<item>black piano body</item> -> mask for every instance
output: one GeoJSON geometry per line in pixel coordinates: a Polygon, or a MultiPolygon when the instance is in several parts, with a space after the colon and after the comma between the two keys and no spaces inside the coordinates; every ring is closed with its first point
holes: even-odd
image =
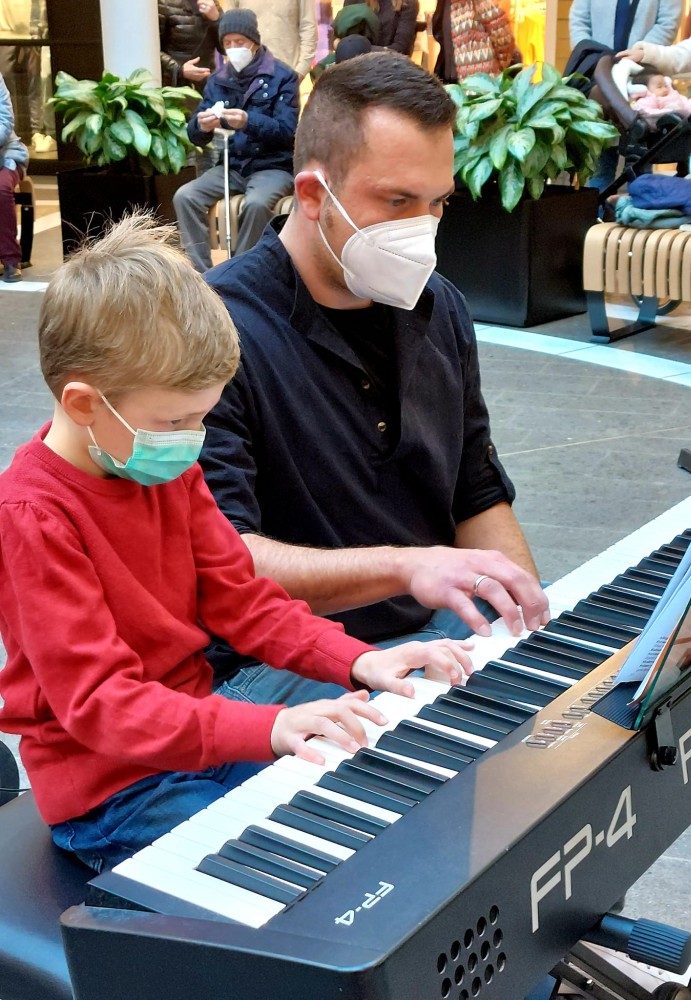
{"type": "MultiPolygon", "coordinates": [[[[578,682],[327,875],[320,883],[258,929],[198,914],[164,894],[151,893],[151,912],[107,906],[74,906],[63,915],[63,935],[77,1000],[265,1000],[471,1000],[518,1000],[568,952],[691,823],[691,695],[686,683],[668,693],[660,725],[633,732],[590,708],[609,689],[617,655],[578,682]],[[661,731],[677,747],[677,763],[655,770],[650,764],[661,731]]],[[[604,703],[628,697],[621,687],[605,696],[604,703]]]]}

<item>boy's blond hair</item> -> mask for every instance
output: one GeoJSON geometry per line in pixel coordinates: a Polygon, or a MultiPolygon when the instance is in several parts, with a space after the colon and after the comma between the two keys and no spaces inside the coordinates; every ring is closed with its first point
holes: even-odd
{"type": "Polygon", "coordinates": [[[86,243],[59,268],[48,285],[39,316],[39,343],[41,370],[50,389],[59,400],[65,384],[72,380],[87,381],[109,398],[146,386],[195,391],[231,379],[239,364],[239,342],[236,328],[222,301],[174,244],[175,227],[160,225],[148,214],[138,211],[111,226],[102,238],[86,243]]]}

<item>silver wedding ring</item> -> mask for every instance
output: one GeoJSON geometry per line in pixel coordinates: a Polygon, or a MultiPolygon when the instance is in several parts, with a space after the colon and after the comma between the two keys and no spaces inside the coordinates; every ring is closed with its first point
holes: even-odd
{"type": "Polygon", "coordinates": [[[479,587],[484,580],[490,579],[490,577],[486,575],[480,575],[476,580],[473,587],[473,597],[478,596],[479,587]]]}

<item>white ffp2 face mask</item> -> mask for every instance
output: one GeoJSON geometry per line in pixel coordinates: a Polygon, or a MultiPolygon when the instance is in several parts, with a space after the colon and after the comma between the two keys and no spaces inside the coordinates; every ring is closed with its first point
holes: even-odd
{"type": "Polygon", "coordinates": [[[248,66],[252,60],[253,56],[252,50],[247,47],[237,47],[233,48],[227,48],[225,51],[228,60],[238,73],[248,66]]]}
{"type": "Polygon", "coordinates": [[[339,259],[329,244],[318,221],[319,232],[326,247],[342,268],[347,287],[356,297],[407,310],[414,308],[436,264],[435,241],[439,220],[431,214],[374,224],[361,229],[356,226],[329,187],[320,170],[314,174],[326,190],[339,212],[355,232],[344,245],[339,259]]]}

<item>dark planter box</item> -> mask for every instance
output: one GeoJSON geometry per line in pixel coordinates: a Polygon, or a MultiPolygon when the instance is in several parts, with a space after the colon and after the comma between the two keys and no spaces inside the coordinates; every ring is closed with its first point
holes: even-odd
{"type": "Polygon", "coordinates": [[[57,178],[61,212],[63,253],[67,255],[79,245],[84,235],[99,236],[109,220],[119,221],[126,212],[138,207],[153,210],[162,222],[175,222],[173,196],[179,187],[196,177],[194,167],[186,167],[178,174],[148,176],[122,173],[108,169],[83,167],[60,172],[57,178]]]}
{"type": "Polygon", "coordinates": [[[498,193],[489,194],[474,202],[466,189],[454,193],[444,211],[437,237],[438,270],[464,293],[474,320],[518,327],[532,326],[584,312],[586,305],[582,275],[582,256],[585,233],[597,220],[597,191],[593,189],[576,190],[567,186],[549,185],[540,200],[524,199],[510,214],[502,208],[498,193]]]}

